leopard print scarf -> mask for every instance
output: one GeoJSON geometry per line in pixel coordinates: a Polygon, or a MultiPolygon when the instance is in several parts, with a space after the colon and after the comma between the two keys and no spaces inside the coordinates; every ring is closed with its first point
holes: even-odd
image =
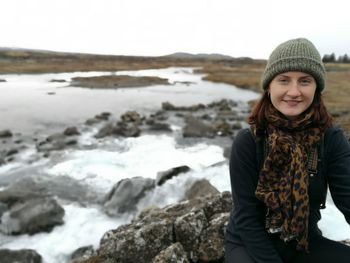
{"type": "Polygon", "coordinates": [[[268,124],[267,131],[267,154],[260,172],[257,186],[255,194],[258,199],[264,202],[268,209],[266,220],[266,227],[270,233],[281,232],[281,238],[286,242],[294,239],[297,240],[297,249],[300,250],[308,251],[308,234],[309,202],[308,189],[309,181],[307,167],[307,160],[309,151],[314,148],[321,138],[323,132],[318,128],[312,126],[312,117],[315,111],[311,108],[297,119],[291,120],[284,118],[272,105],[265,115],[268,124]]]}

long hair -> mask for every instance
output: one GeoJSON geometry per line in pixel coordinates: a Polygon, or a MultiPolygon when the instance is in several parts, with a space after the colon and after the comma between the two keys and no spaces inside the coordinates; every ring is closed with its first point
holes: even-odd
{"type": "MultiPolygon", "coordinates": [[[[267,122],[265,117],[269,107],[267,106],[271,105],[271,101],[267,90],[265,90],[261,97],[255,104],[248,118],[248,123],[255,126],[257,130],[257,135],[262,135],[265,131],[267,127],[267,122]]],[[[320,91],[316,90],[313,101],[310,107],[314,107],[315,111],[313,118],[313,125],[319,127],[324,130],[332,125],[333,118],[328,111],[326,107],[322,98],[322,95],[320,91]]]]}

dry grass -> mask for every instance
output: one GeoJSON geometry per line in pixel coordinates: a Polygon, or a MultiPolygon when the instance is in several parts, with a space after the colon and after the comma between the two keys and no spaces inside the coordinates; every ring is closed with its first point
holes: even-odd
{"type": "MultiPolygon", "coordinates": [[[[163,57],[141,57],[119,56],[106,56],[79,54],[59,53],[40,53],[19,51],[18,53],[13,51],[9,52],[0,52],[0,73],[33,73],[56,72],[89,71],[105,71],[134,70],[156,68],[175,67],[201,67],[200,72],[207,75],[203,78],[206,80],[231,84],[242,88],[246,88],[260,92],[260,78],[265,66],[266,61],[260,60],[253,60],[248,58],[227,60],[191,59],[163,57]]],[[[350,133],[350,64],[326,64],[327,74],[327,79],[326,88],[324,92],[324,97],[326,104],[335,117],[336,122],[344,128],[349,135],[350,133]]]]}

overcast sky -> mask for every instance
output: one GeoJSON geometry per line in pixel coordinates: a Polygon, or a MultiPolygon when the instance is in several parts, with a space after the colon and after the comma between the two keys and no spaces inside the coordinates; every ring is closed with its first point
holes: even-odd
{"type": "Polygon", "coordinates": [[[350,54],[350,6],[346,0],[202,0],[0,0],[0,47],[15,47],[90,53],[126,55],[164,55],[176,52],[203,53],[220,53],[236,57],[245,56],[256,58],[267,58],[273,48],[281,42],[296,37],[305,37],[313,41],[322,54],[334,52],[338,55],[350,54]]]}

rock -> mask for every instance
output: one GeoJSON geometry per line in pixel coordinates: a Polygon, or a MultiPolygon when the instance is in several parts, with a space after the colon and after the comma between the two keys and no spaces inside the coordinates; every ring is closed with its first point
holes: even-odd
{"type": "Polygon", "coordinates": [[[162,109],[168,111],[197,111],[203,109],[205,109],[205,105],[201,104],[199,104],[191,106],[186,107],[184,106],[175,106],[169,102],[163,102],[162,105],[162,109]]]}
{"type": "Polygon", "coordinates": [[[77,127],[69,127],[65,129],[63,133],[63,135],[68,136],[80,135],[79,131],[78,131],[77,127]]]}
{"type": "Polygon", "coordinates": [[[192,261],[197,262],[197,258],[196,247],[198,247],[200,239],[200,236],[203,230],[208,226],[208,222],[203,210],[195,210],[197,211],[192,211],[184,215],[180,216],[175,220],[174,225],[175,240],[176,240],[182,244],[184,248],[187,253],[187,257],[192,261]]]}
{"type": "Polygon", "coordinates": [[[153,179],[138,177],[130,178],[124,179],[118,182],[107,195],[105,199],[104,206],[107,214],[112,215],[118,215],[124,213],[136,212],[138,202],[145,196],[148,191],[152,190],[156,186],[153,179]]]}
{"type": "Polygon", "coordinates": [[[16,250],[0,249],[0,256],[1,262],[6,263],[40,263],[42,262],[42,258],[40,254],[33,250],[28,249],[16,250]]]}
{"type": "Polygon", "coordinates": [[[92,245],[88,246],[87,246],[79,248],[72,253],[70,262],[68,263],[80,263],[84,262],[88,259],[94,256],[96,256],[96,252],[93,247],[92,245]]]}
{"type": "Polygon", "coordinates": [[[85,121],[85,124],[91,126],[101,122],[102,119],[94,117],[95,118],[90,118],[85,121]]]}
{"type": "Polygon", "coordinates": [[[236,122],[232,124],[232,129],[234,130],[238,130],[242,129],[242,124],[240,122],[236,122]]]}
{"type": "Polygon", "coordinates": [[[105,125],[97,132],[98,133],[94,135],[94,137],[99,139],[102,138],[107,137],[105,136],[110,136],[112,133],[114,128],[113,124],[109,123],[105,125]]]}
{"type": "Polygon", "coordinates": [[[8,82],[4,79],[0,79],[0,82],[8,82]]]}
{"type": "Polygon", "coordinates": [[[65,149],[68,146],[76,145],[77,144],[77,140],[73,138],[67,138],[64,134],[59,133],[55,134],[54,134],[47,137],[46,140],[38,142],[36,146],[37,150],[40,151],[56,151],[65,149]]]}
{"type": "Polygon", "coordinates": [[[111,113],[107,112],[103,112],[100,114],[95,116],[96,119],[101,120],[108,120],[111,115],[111,113]]]}
{"type": "Polygon", "coordinates": [[[176,242],[164,250],[163,250],[153,259],[152,263],[180,263],[178,262],[185,263],[190,263],[190,262],[187,258],[186,253],[181,243],[177,242],[176,242]]]}
{"type": "Polygon", "coordinates": [[[186,172],[190,171],[190,167],[183,165],[184,166],[180,166],[172,168],[166,171],[158,172],[157,174],[156,181],[156,185],[160,186],[160,185],[164,184],[167,180],[169,180],[173,177],[178,175],[182,173],[186,173],[186,172]]]}
{"type": "Polygon", "coordinates": [[[45,232],[50,232],[54,226],[63,224],[64,209],[53,199],[49,198],[37,198],[33,199],[25,200],[24,203],[16,203],[10,207],[10,209],[2,215],[0,227],[0,231],[6,234],[33,234],[44,231],[45,232]]]}
{"type": "Polygon", "coordinates": [[[238,115],[236,111],[228,110],[222,110],[217,113],[216,119],[228,120],[233,121],[237,119],[238,115]]]}
{"type": "Polygon", "coordinates": [[[141,134],[141,130],[139,128],[136,123],[118,122],[116,126],[115,125],[112,131],[112,134],[117,136],[130,137],[137,137],[141,134]]]}
{"type": "Polygon", "coordinates": [[[4,130],[0,131],[0,138],[4,138],[11,137],[13,136],[12,132],[9,130],[4,130]]]}
{"type": "Polygon", "coordinates": [[[194,182],[190,188],[185,192],[185,197],[186,199],[190,199],[199,198],[208,195],[215,195],[219,194],[219,191],[212,185],[211,185],[209,181],[205,179],[201,179],[194,182]]]}
{"type": "Polygon", "coordinates": [[[58,83],[63,83],[67,81],[63,79],[53,79],[49,81],[51,82],[58,83]]]}
{"type": "Polygon", "coordinates": [[[129,122],[136,123],[138,125],[142,123],[142,119],[139,113],[135,111],[128,111],[122,115],[121,114],[121,118],[122,122],[129,122]]]}
{"type": "Polygon", "coordinates": [[[170,132],[173,130],[171,129],[169,124],[155,121],[151,124],[150,122],[146,123],[149,125],[149,130],[153,131],[157,131],[170,132]]]}
{"type": "Polygon", "coordinates": [[[97,251],[99,256],[102,256],[107,259],[113,259],[113,262],[124,263],[149,263],[163,250],[172,244],[173,240],[173,221],[168,219],[157,219],[159,220],[154,220],[148,224],[134,224],[124,225],[115,230],[109,231],[105,233],[101,240],[99,249],[97,251]]]}
{"type": "Polygon", "coordinates": [[[6,157],[14,155],[18,153],[19,151],[17,150],[19,149],[13,148],[6,151],[6,157]]]}
{"type": "Polygon", "coordinates": [[[104,234],[100,242],[100,246],[97,250],[97,256],[91,257],[89,262],[118,262],[122,263],[141,262],[139,263],[149,262],[223,262],[223,252],[224,228],[228,220],[232,207],[231,194],[228,192],[224,192],[216,195],[210,195],[185,201],[162,208],[152,207],[144,210],[129,224],[121,226],[114,230],[110,230],[104,234]]]}
{"type": "Polygon", "coordinates": [[[215,131],[217,135],[222,136],[227,136],[232,135],[232,130],[231,125],[224,120],[219,120],[215,122],[214,122],[212,126],[213,130],[215,131]]]}
{"type": "Polygon", "coordinates": [[[226,212],[226,213],[215,214],[209,223],[209,227],[208,227],[202,231],[200,242],[197,249],[197,253],[199,262],[224,262],[225,246],[225,228],[227,223],[229,219],[230,214],[226,212]]]}
{"type": "Polygon", "coordinates": [[[204,123],[191,115],[187,116],[186,116],[185,120],[186,124],[184,128],[183,129],[183,137],[205,137],[212,138],[215,136],[215,132],[212,127],[209,126],[204,123]]]}

